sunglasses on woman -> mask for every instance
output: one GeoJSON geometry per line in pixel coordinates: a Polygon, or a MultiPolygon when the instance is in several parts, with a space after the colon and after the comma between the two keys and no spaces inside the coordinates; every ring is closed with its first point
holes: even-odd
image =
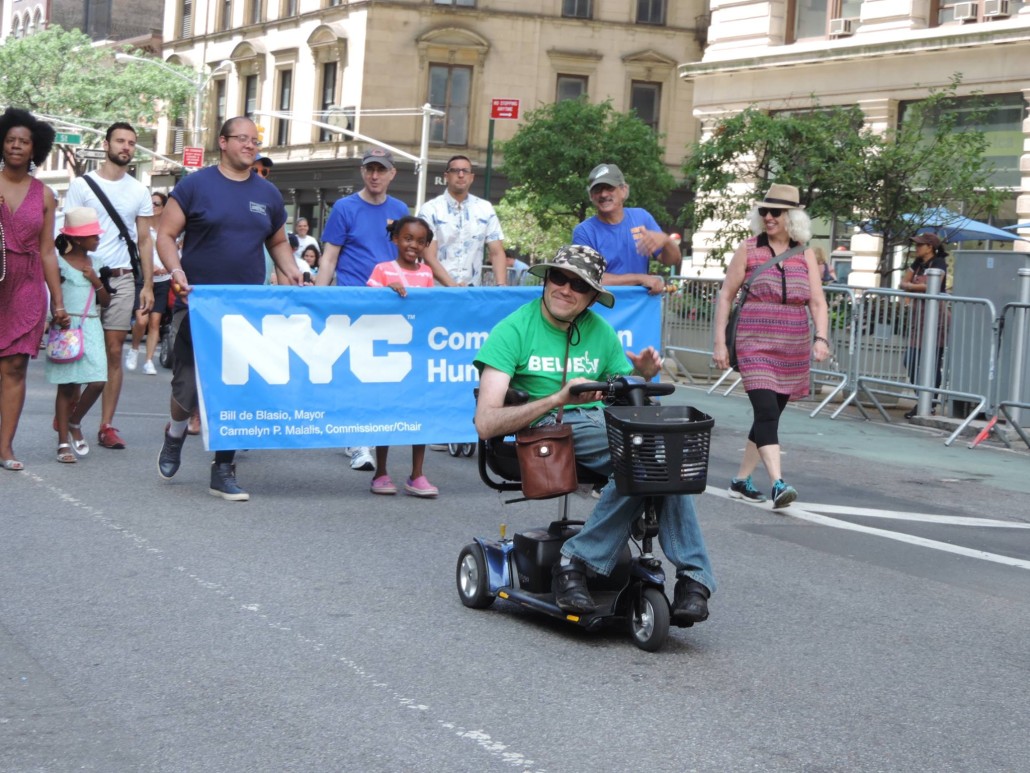
{"type": "Polygon", "coordinates": [[[269,168],[263,165],[256,167],[252,170],[259,175],[265,178],[269,176],[270,172],[269,168]]]}
{"type": "Polygon", "coordinates": [[[573,291],[581,294],[585,294],[595,290],[591,285],[581,278],[567,275],[558,270],[550,269],[547,274],[547,280],[558,286],[562,286],[569,285],[573,291]]]}
{"type": "Polygon", "coordinates": [[[773,208],[759,207],[758,212],[759,216],[764,218],[768,215],[772,215],[774,218],[778,218],[783,214],[785,210],[781,208],[773,208]]]}

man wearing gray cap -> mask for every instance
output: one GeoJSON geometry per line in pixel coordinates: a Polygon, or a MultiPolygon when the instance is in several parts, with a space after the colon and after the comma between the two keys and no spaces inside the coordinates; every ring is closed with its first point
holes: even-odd
{"type": "Polygon", "coordinates": [[[626,208],[624,204],[629,195],[629,188],[619,167],[608,162],[595,167],[589,175],[587,190],[596,211],[595,215],[576,226],[573,232],[573,243],[591,246],[603,255],[609,264],[604,279],[606,285],[637,285],[646,287],[653,295],[665,289],[662,277],[649,274],[649,261],[653,258],[666,265],[678,266],[682,259],[678,246],[669,235],[663,232],[652,215],[642,208],[626,208]]]}
{"type": "MultiPolygon", "coordinates": [[[[561,546],[562,559],[552,569],[552,585],[557,606],[569,614],[586,614],[596,609],[586,584],[586,568],[607,576],[612,572],[630,536],[631,526],[642,510],[644,497],[620,495],[611,476],[613,471],[600,392],[572,396],[570,386],[587,381],[602,381],[608,376],[634,373],[650,380],[660,371],[661,357],[652,346],[638,353],[625,352],[614,329],[604,318],[588,309],[595,301],[611,308],[615,297],[604,288],[605,259],[589,246],[569,245],[560,248],[550,262],[532,266],[528,271],[543,278],[542,297],[525,304],[494,326],[473,362],[482,373],[474,423],[482,439],[511,434],[531,424],[554,424],[556,411],[564,405],[562,421],[572,426],[577,462],[610,478],[583,529],[561,546]],[[528,392],[529,403],[506,407],[505,396],[510,387],[528,392]]],[[[685,626],[708,619],[708,598],[716,586],[692,499],[688,494],[662,497],[659,538],[663,550],[678,571],[671,613],[673,624],[685,626]]]]}
{"type": "MultiPolygon", "coordinates": [[[[337,285],[365,287],[376,264],[397,258],[397,251],[387,232],[387,225],[409,214],[407,205],[386,193],[396,173],[391,151],[378,147],[373,147],[365,151],[362,161],[361,172],[364,188],[335,202],[326,223],[322,236],[324,244],[315,286],[328,286],[335,276],[337,285]]],[[[344,450],[351,456],[350,467],[355,470],[372,471],[376,467],[369,447],[352,447],[344,450]]]]}

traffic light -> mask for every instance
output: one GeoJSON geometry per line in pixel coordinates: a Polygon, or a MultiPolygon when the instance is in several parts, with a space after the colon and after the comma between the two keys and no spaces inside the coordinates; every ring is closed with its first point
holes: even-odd
{"type": "Polygon", "coordinates": [[[258,146],[260,147],[264,146],[265,127],[259,124],[256,124],[257,136],[258,142],[258,146]]]}

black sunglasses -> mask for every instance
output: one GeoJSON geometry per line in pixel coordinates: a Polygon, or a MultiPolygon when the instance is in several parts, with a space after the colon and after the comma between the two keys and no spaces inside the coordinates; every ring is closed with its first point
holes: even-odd
{"type": "Polygon", "coordinates": [[[567,275],[558,270],[550,269],[547,273],[547,280],[558,286],[564,286],[568,284],[574,292],[585,294],[595,290],[591,285],[581,278],[567,275]]]}
{"type": "Polygon", "coordinates": [[[259,175],[265,178],[269,176],[270,172],[269,168],[263,165],[259,165],[261,166],[254,167],[253,171],[259,175]]]}
{"type": "Polygon", "coordinates": [[[774,217],[778,218],[783,214],[785,210],[781,208],[773,208],[759,207],[758,212],[759,216],[763,218],[770,214],[774,217]]]}

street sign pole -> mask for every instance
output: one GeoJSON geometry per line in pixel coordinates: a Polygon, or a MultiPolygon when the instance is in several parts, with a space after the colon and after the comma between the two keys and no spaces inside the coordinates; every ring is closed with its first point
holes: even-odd
{"type": "Polygon", "coordinates": [[[491,105],[491,113],[488,126],[488,138],[484,194],[484,198],[489,200],[491,188],[493,147],[495,126],[496,119],[518,120],[520,99],[493,99],[491,105]]]}
{"type": "Polygon", "coordinates": [[[488,128],[488,138],[486,162],[485,184],[484,189],[484,198],[489,200],[491,188],[493,148],[495,125],[495,119],[490,117],[488,128]]]}

